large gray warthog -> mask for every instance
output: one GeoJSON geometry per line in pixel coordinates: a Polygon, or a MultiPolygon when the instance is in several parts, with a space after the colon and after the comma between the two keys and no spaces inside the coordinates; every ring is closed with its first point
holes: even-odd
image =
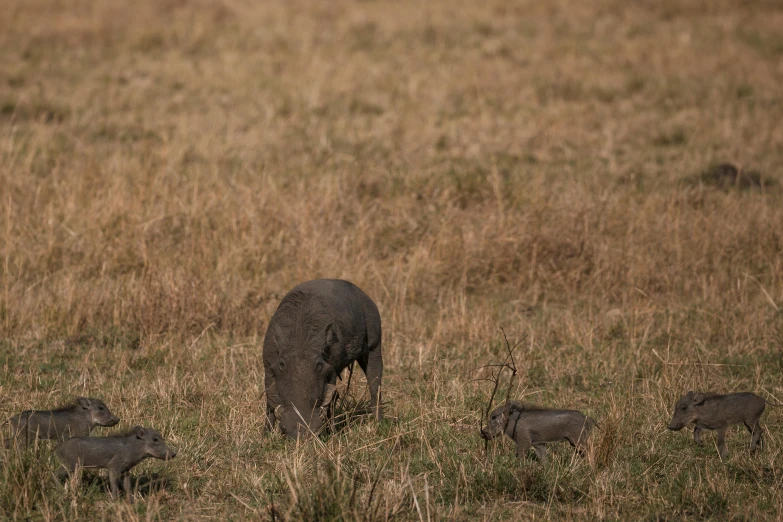
{"type": "Polygon", "coordinates": [[[294,439],[318,431],[330,415],[330,406],[335,392],[337,376],[353,361],[357,361],[367,377],[370,393],[370,405],[377,419],[381,420],[380,390],[383,367],[381,343],[381,321],[377,306],[365,293],[352,283],[340,280],[315,280],[299,284],[285,296],[271,319],[264,339],[263,356],[267,405],[266,428],[272,428],[278,420],[281,430],[288,437],[294,439]]]}

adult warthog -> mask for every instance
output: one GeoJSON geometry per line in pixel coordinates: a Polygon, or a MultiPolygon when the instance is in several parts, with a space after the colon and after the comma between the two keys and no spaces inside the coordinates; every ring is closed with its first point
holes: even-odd
{"type": "Polygon", "coordinates": [[[302,283],[290,291],[283,299],[271,319],[264,339],[263,356],[267,405],[266,427],[272,429],[278,420],[283,434],[293,439],[318,431],[331,414],[330,406],[336,389],[336,379],[353,361],[357,361],[365,374],[369,385],[371,409],[379,421],[381,417],[380,392],[383,367],[381,340],[382,336],[380,315],[374,302],[358,287],[348,281],[323,279],[302,283]]]}

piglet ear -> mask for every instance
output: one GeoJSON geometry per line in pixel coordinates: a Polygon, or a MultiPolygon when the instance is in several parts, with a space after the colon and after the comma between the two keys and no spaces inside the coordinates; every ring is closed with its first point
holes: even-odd
{"type": "Polygon", "coordinates": [[[703,404],[705,400],[705,397],[703,393],[697,393],[695,394],[694,394],[692,399],[694,404],[698,406],[703,404]]]}
{"type": "Polygon", "coordinates": [[[78,397],[76,400],[77,404],[83,408],[84,409],[89,409],[91,404],[90,400],[87,398],[82,397],[78,397]]]}
{"type": "Polygon", "coordinates": [[[146,433],[145,429],[144,428],[140,426],[135,426],[137,427],[134,427],[133,431],[137,439],[143,439],[146,433]]]}

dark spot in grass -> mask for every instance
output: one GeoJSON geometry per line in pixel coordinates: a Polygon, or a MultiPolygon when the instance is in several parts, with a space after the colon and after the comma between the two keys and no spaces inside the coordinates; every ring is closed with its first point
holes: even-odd
{"type": "Polygon", "coordinates": [[[474,29],[480,36],[487,37],[492,36],[496,32],[494,28],[491,24],[484,22],[476,22],[474,25],[474,29]]]}
{"type": "Polygon", "coordinates": [[[688,139],[686,133],[682,128],[677,128],[671,131],[659,134],[656,138],[653,139],[653,144],[660,147],[671,147],[682,146],[687,144],[688,139]]]}
{"type": "Polygon", "coordinates": [[[20,76],[9,76],[8,81],[8,85],[11,87],[19,87],[23,86],[25,82],[24,77],[20,76]]]}
{"type": "Polygon", "coordinates": [[[544,82],[538,85],[535,90],[538,101],[542,105],[546,105],[556,102],[577,102],[585,99],[586,93],[582,83],[573,79],[567,78],[544,82]]]}
{"type": "Polygon", "coordinates": [[[353,114],[380,115],[385,112],[383,107],[373,103],[362,100],[358,98],[353,98],[349,105],[349,111],[353,114]]]}
{"type": "Polygon", "coordinates": [[[145,357],[143,356],[136,359],[131,362],[130,367],[135,370],[149,370],[153,368],[162,367],[165,363],[165,358],[167,351],[159,349],[145,357]]]}
{"type": "Polygon", "coordinates": [[[737,30],[737,39],[758,53],[761,57],[772,58],[779,56],[783,53],[783,37],[778,33],[762,33],[748,26],[742,25],[737,30]]]}
{"type": "Polygon", "coordinates": [[[647,84],[647,80],[642,76],[634,75],[626,81],[625,86],[625,92],[626,96],[630,96],[640,92],[645,88],[647,84]]]}
{"type": "Polygon", "coordinates": [[[64,343],[67,348],[86,348],[92,346],[97,346],[103,348],[109,348],[116,347],[125,350],[125,349],[136,350],[140,348],[141,342],[141,337],[140,332],[130,329],[110,327],[104,330],[100,329],[89,329],[82,333],[64,339],[64,343]]]}
{"type": "Polygon", "coordinates": [[[16,103],[9,101],[3,101],[0,105],[0,115],[6,117],[10,117],[14,112],[16,108],[16,103]]]}
{"type": "Polygon", "coordinates": [[[445,134],[441,134],[438,138],[435,143],[435,149],[439,151],[444,151],[448,148],[449,144],[449,142],[448,138],[445,134]]]}
{"type": "Polygon", "coordinates": [[[378,28],[376,22],[366,22],[353,26],[350,31],[353,40],[351,48],[355,51],[370,51],[375,47],[378,39],[378,28]]]}
{"type": "Polygon", "coordinates": [[[134,49],[143,53],[149,53],[162,50],[166,44],[165,40],[162,34],[158,33],[150,33],[142,36],[135,42],[134,49]]]}
{"type": "Polygon", "coordinates": [[[28,103],[17,102],[12,100],[5,100],[0,105],[0,116],[18,121],[36,121],[49,124],[61,123],[67,119],[70,115],[70,108],[44,100],[40,100],[36,102],[28,103]]]}
{"type": "Polygon", "coordinates": [[[730,163],[720,163],[710,167],[696,176],[696,180],[703,185],[709,186],[724,190],[728,190],[733,188],[744,190],[773,187],[774,182],[770,179],[765,179],[758,171],[741,169],[730,163]]]}
{"type": "Polygon", "coordinates": [[[163,141],[158,134],[153,131],[145,129],[139,126],[132,125],[123,127],[117,126],[104,125],[91,132],[89,136],[93,141],[109,141],[131,143],[142,141],[148,141],[160,143],[163,141]]]}
{"type": "Polygon", "coordinates": [[[735,92],[737,99],[743,99],[751,97],[755,94],[753,86],[748,84],[743,83],[737,87],[735,92]]]}
{"type": "Polygon", "coordinates": [[[438,42],[438,33],[434,26],[431,25],[427,25],[422,32],[421,35],[422,42],[427,45],[432,46],[436,45],[438,42]]]}

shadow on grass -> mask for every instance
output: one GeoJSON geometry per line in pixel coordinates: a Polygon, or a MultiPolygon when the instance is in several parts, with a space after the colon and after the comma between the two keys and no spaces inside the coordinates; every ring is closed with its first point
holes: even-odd
{"type": "Polygon", "coordinates": [[[361,400],[356,398],[351,395],[345,397],[341,397],[336,400],[330,423],[331,433],[336,434],[353,425],[359,422],[371,421],[375,419],[368,400],[361,400]]]}
{"type": "MultiPolygon", "coordinates": [[[[158,473],[152,473],[135,476],[131,475],[130,485],[132,494],[136,494],[144,498],[163,491],[171,492],[175,489],[176,481],[171,477],[158,473]]],[[[90,492],[100,492],[110,494],[110,482],[108,476],[92,471],[82,471],[82,477],[79,488],[83,493],[90,492]]],[[[121,495],[125,494],[122,481],[121,479],[118,484],[121,495]]],[[[64,476],[58,476],[59,481],[63,483],[70,479],[64,476]]]]}

